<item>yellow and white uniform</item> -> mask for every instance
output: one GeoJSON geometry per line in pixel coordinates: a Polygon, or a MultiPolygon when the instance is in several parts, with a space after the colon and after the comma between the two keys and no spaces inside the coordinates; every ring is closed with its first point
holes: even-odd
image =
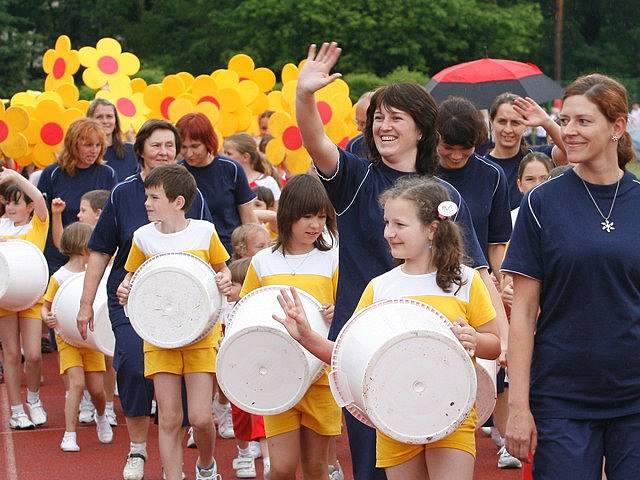
{"type": "MultiPolygon", "coordinates": [[[[193,254],[213,266],[226,262],[230,258],[220,240],[213,224],[202,220],[190,219],[186,228],[178,232],[168,234],[160,232],[153,222],[141,227],[134,232],[132,246],[124,268],[129,272],[135,272],[145,260],[159,254],[180,252],[193,254]]],[[[159,372],[181,375],[187,373],[215,373],[216,354],[215,349],[221,336],[221,325],[218,321],[212,332],[196,343],[176,349],[166,349],[144,342],[145,376],[150,377],[159,372]]]]}
{"type": "MultiPolygon", "coordinates": [[[[475,329],[494,319],[496,315],[487,290],[477,271],[462,265],[463,286],[458,289],[457,285],[453,285],[450,292],[445,292],[436,284],[436,273],[417,275],[411,275],[404,273],[401,265],[388,272],[373,279],[364,290],[356,310],[357,311],[375,302],[397,298],[411,298],[432,306],[443,314],[454,324],[460,317],[475,329]]],[[[376,432],[376,466],[380,468],[392,467],[404,463],[429,448],[452,448],[467,452],[475,457],[475,442],[476,410],[474,406],[469,415],[459,428],[450,435],[434,443],[423,445],[404,444],[385,435],[379,431],[376,432]]]]}
{"type": "MultiPolygon", "coordinates": [[[[60,374],[64,374],[69,368],[75,367],[79,367],[83,368],[84,372],[102,372],[106,371],[105,358],[104,354],[98,351],[86,348],[79,348],[68,344],[58,335],[55,336],[59,354],[59,364],[60,374]]],[[[51,276],[47,290],[43,297],[44,301],[52,302],[58,290],[62,284],[76,273],[63,266],[51,276]]]]}
{"type": "MultiPolygon", "coordinates": [[[[288,285],[304,290],[322,304],[334,304],[338,277],[338,249],[334,248],[328,251],[313,250],[307,254],[283,256],[281,249],[274,252],[270,247],[259,252],[253,257],[240,293],[241,298],[257,288],[272,285],[288,285]]],[[[289,410],[280,414],[264,417],[266,436],[270,437],[297,430],[304,426],[321,435],[334,436],[341,434],[341,411],[332,396],[328,383],[328,378],[325,372],[309,389],[299,403],[289,410]]]]}
{"type": "MultiPolygon", "coordinates": [[[[19,226],[15,226],[13,222],[7,218],[0,218],[0,238],[5,239],[19,239],[28,241],[36,246],[42,251],[44,251],[49,225],[49,216],[43,221],[34,213],[29,223],[19,226]]],[[[20,318],[28,318],[37,320],[41,320],[40,312],[42,307],[42,301],[39,302],[27,309],[17,312],[0,309],[0,317],[11,315],[16,315],[20,318]]]]}

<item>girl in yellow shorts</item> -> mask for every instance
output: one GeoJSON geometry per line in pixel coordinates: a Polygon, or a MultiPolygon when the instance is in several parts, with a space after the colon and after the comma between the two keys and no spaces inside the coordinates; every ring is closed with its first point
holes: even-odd
{"type": "MultiPolygon", "coordinates": [[[[319,180],[309,175],[298,175],[290,180],[282,191],[278,212],[278,238],[274,246],[260,251],[253,257],[240,293],[241,298],[257,288],[269,285],[289,285],[306,291],[327,308],[334,304],[338,274],[338,253],[335,247],[336,216],[326,193],[319,180]]],[[[291,409],[280,414],[264,417],[271,465],[270,480],[294,478],[298,463],[301,463],[304,479],[328,479],[328,450],[331,437],[341,433],[341,410],[332,397],[325,372],[308,390],[300,402],[291,409]]]]}
{"type": "MultiPolygon", "coordinates": [[[[77,412],[85,389],[85,382],[96,410],[96,426],[98,438],[101,443],[111,443],[113,436],[112,430],[105,412],[105,395],[103,379],[105,370],[105,356],[100,352],[85,348],[80,348],[67,344],[60,336],[55,335],[59,353],[60,375],[67,375],[69,387],[65,399],[65,430],[60,447],[63,451],[76,452],[80,450],[76,437],[77,412]]],[[[76,222],[65,228],[60,241],[60,252],[69,257],[68,262],[52,275],[46,292],[43,299],[42,318],[49,328],[57,328],[58,320],[51,308],[53,300],[60,286],[74,274],[85,271],[89,253],[87,247],[93,228],[86,224],[76,222]]]]}
{"type": "MultiPolygon", "coordinates": [[[[46,423],[47,416],[39,396],[42,364],[41,349],[41,339],[42,325],[40,319],[41,304],[37,303],[29,308],[18,312],[0,309],[0,340],[3,352],[5,381],[11,409],[9,424],[12,429],[30,429],[46,423]],[[21,346],[24,353],[27,390],[27,415],[20,400],[21,363],[21,346]]],[[[44,250],[49,224],[49,215],[45,199],[38,189],[18,173],[12,170],[0,167],[0,183],[10,185],[5,189],[6,208],[5,217],[0,218],[0,241],[10,239],[20,239],[28,241],[37,246],[40,250],[44,250]]]]}
{"type": "MultiPolygon", "coordinates": [[[[458,226],[449,218],[456,214],[456,205],[449,201],[448,192],[435,181],[414,176],[401,178],[381,196],[385,222],[384,235],[389,244],[393,257],[403,262],[400,266],[372,280],[363,292],[357,310],[381,300],[404,297],[419,300],[436,308],[451,321],[453,332],[472,357],[496,359],[500,352],[500,343],[494,319],[495,313],[485,286],[476,271],[461,264],[463,256],[463,245],[458,226]]],[[[436,442],[425,445],[404,444],[376,431],[376,466],[384,468],[389,480],[423,480],[427,479],[450,480],[472,480],[475,460],[475,444],[474,435],[476,416],[474,408],[460,427],[448,436],[436,442]]],[[[280,301],[286,315],[285,319],[274,315],[301,344],[320,359],[329,362],[334,344],[311,331],[296,293],[283,291],[280,301]]]]}

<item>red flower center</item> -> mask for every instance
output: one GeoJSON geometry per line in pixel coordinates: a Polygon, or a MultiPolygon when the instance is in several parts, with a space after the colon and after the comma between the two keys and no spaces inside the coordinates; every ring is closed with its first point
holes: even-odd
{"type": "Polygon", "coordinates": [[[43,142],[48,145],[52,146],[57,145],[63,141],[64,136],[64,132],[62,128],[59,124],[52,122],[48,122],[42,126],[40,132],[40,136],[43,142]]]}
{"type": "Polygon", "coordinates": [[[176,98],[172,97],[168,96],[162,100],[160,107],[160,112],[165,119],[169,119],[168,109],[170,105],[175,99],[176,98]]]}
{"type": "Polygon", "coordinates": [[[135,104],[128,98],[119,98],[116,103],[117,110],[124,116],[131,117],[135,116],[137,110],[135,104]]]}
{"type": "Polygon", "coordinates": [[[118,65],[117,60],[110,56],[103,56],[98,60],[97,65],[100,70],[104,73],[110,75],[116,73],[118,70],[118,65]]]}
{"type": "Polygon", "coordinates": [[[205,102],[208,102],[213,104],[217,106],[216,107],[220,108],[219,101],[218,103],[217,99],[211,96],[203,96],[198,100],[198,104],[205,102]]]}
{"type": "Polygon", "coordinates": [[[54,63],[52,71],[53,76],[55,79],[59,79],[65,74],[66,68],[66,63],[64,59],[62,58],[57,58],[54,63]]]}
{"type": "Polygon", "coordinates": [[[286,128],[282,136],[283,143],[287,149],[292,150],[296,150],[302,147],[302,140],[298,126],[291,126],[286,128]]]}
{"type": "Polygon", "coordinates": [[[329,104],[323,101],[316,102],[317,109],[321,118],[323,124],[326,125],[331,120],[332,116],[332,112],[331,108],[329,104]]]}
{"type": "Polygon", "coordinates": [[[9,132],[9,130],[8,126],[4,121],[0,120],[0,143],[5,141],[8,136],[9,132]]]}

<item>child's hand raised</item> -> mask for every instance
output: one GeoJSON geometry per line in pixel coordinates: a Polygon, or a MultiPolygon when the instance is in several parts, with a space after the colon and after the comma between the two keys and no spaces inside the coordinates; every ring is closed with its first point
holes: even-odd
{"type": "Polygon", "coordinates": [[[60,214],[64,211],[66,207],[66,203],[60,198],[54,198],[51,202],[51,208],[52,214],[60,214]]]}
{"type": "Polygon", "coordinates": [[[306,338],[308,338],[313,331],[310,326],[300,299],[299,295],[294,287],[290,287],[290,297],[286,289],[281,289],[278,297],[278,301],[284,311],[285,319],[274,314],[273,313],[272,318],[282,324],[293,338],[302,344],[306,338]]]}
{"type": "Polygon", "coordinates": [[[456,324],[452,325],[451,328],[454,334],[471,357],[475,356],[475,352],[477,344],[477,334],[476,330],[462,319],[458,318],[456,324]]]}

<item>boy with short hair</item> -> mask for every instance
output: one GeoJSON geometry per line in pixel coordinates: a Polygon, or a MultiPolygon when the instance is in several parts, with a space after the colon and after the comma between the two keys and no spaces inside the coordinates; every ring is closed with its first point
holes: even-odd
{"type": "MultiPolygon", "coordinates": [[[[144,342],[145,376],[153,378],[159,415],[159,442],[162,461],[167,480],[181,480],[183,454],[181,444],[181,377],[185,376],[190,423],[194,427],[199,456],[196,466],[196,480],[215,479],[217,474],[217,466],[213,454],[215,439],[210,405],[213,394],[213,375],[215,371],[215,347],[218,341],[214,330],[203,339],[191,345],[174,349],[164,349],[144,342]]],[[[231,286],[231,273],[224,263],[230,258],[219,238],[214,225],[205,221],[188,219],[184,216],[196,194],[196,184],[194,178],[182,165],[167,165],[155,168],[145,179],[146,208],[151,223],[139,228],[133,235],[132,247],[124,268],[129,272],[118,289],[118,296],[123,305],[128,301],[129,283],[132,275],[147,258],[164,253],[186,252],[197,256],[211,265],[216,272],[216,284],[223,295],[229,294],[231,286]]]]}

